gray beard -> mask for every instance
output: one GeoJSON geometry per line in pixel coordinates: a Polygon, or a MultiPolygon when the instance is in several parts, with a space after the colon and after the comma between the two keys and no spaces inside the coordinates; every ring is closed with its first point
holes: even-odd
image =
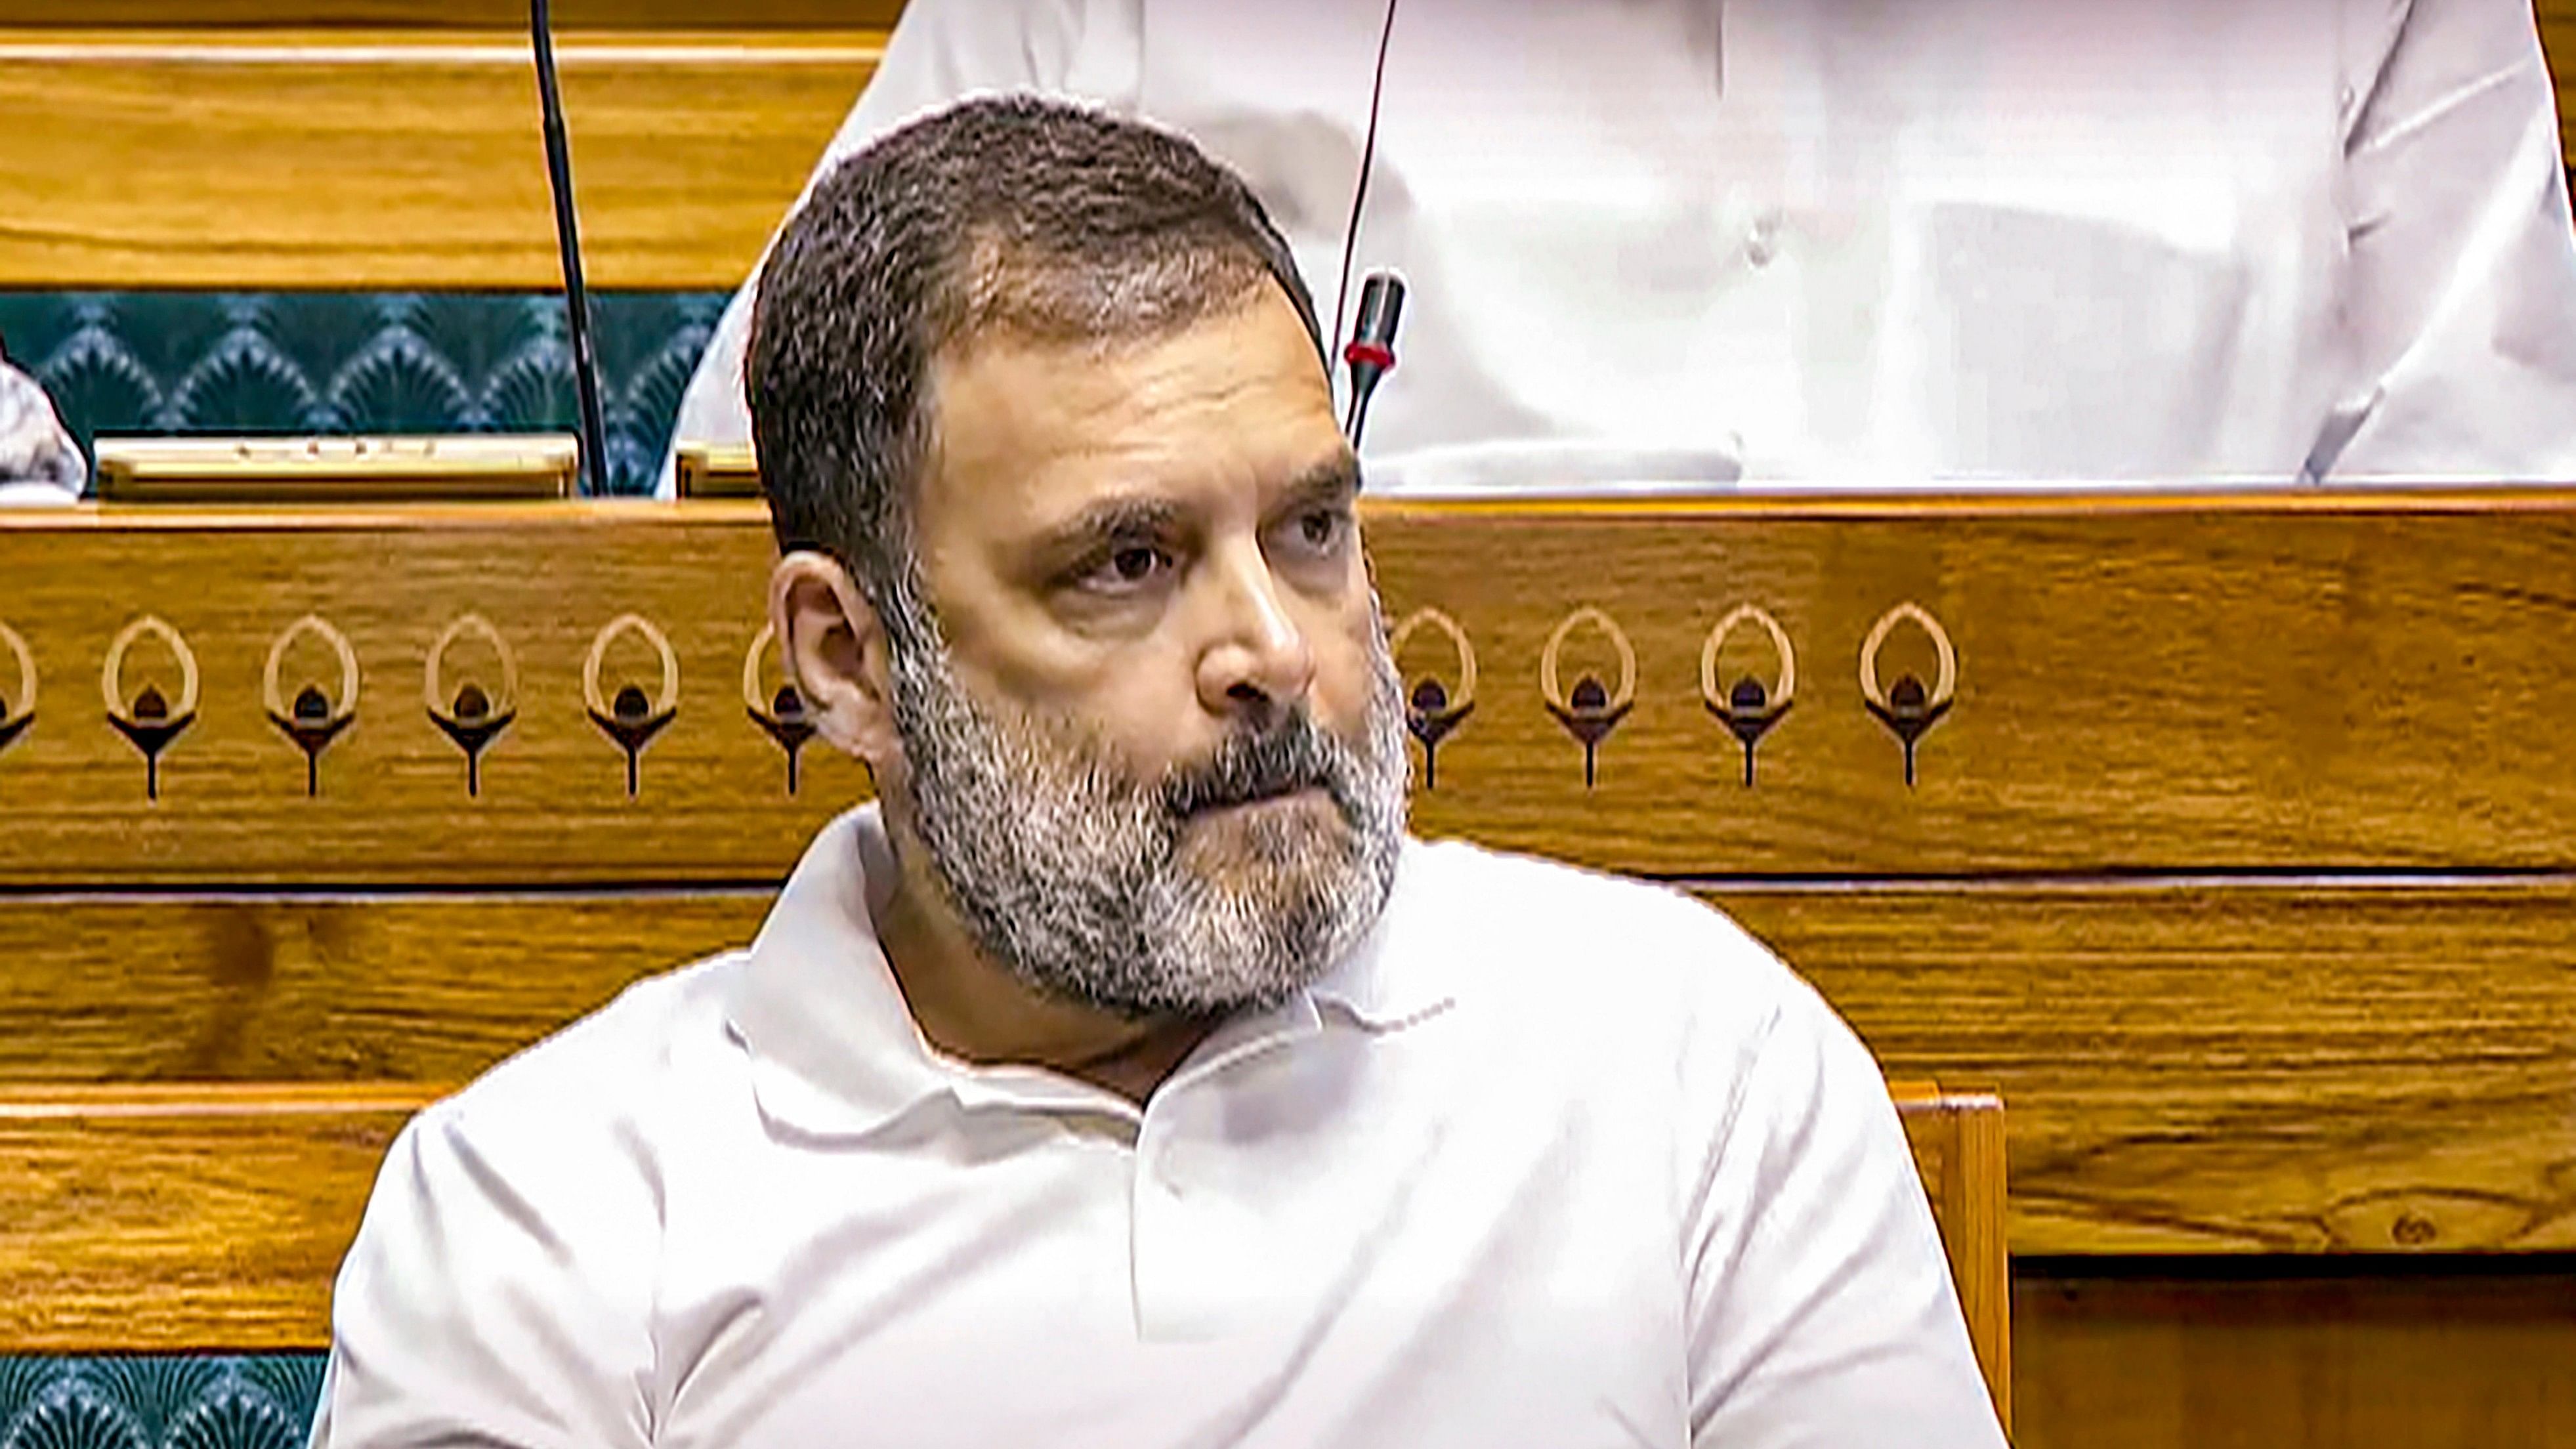
{"type": "Polygon", "coordinates": [[[1203,1015],[1279,1005],[1331,969],[1371,928],[1389,896],[1406,824],[1406,755],[1397,675],[1382,640],[1376,645],[1363,741],[1353,745],[1316,724],[1302,705],[1242,729],[1210,756],[1141,781],[1128,774],[1095,738],[1042,720],[1005,718],[972,697],[953,675],[943,645],[892,649],[895,718],[908,766],[912,826],[928,852],[929,873],[985,955],[1039,993],[1128,1017],[1203,1015]],[[1186,831],[1199,811],[1303,785],[1320,786],[1336,808],[1328,825],[1304,810],[1242,822],[1244,853],[1212,870],[1190,860],[1186,831]]]}

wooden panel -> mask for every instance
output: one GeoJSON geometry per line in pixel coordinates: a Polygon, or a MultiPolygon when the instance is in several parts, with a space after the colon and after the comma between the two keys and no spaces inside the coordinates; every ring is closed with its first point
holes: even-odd
{"type": "MultiPolygon", "coordinates": [[[[774,551],[755,507],[691,511],[641,503],[452,509],[304,527],[202,526],[139,513],[130,527],[66,516],[60,528],[0,523],[0,574],[11,578],[5,617],[29,643],[43,677],[34,725],[0,757],[0,879],[61,882],[463,881],[508,884],[570,880],[777,881],[821,823],[865,791],[863,770],[823,748],[803,751],[796,795],[787,794],[786,756],[746,713],[742,660],[759,632],[765,572],[774,551]],[[157,611],[190,645],[203,680],[197,722],[163,750],[154,801],[144,756],[107,722],[100,677],[115,636],[143,610],[157,611]],[[521,693],[515,721],[481,754],[479,794],[469,796],[468,758],[428,714],[424,676],[436,641],[466,613],[487,616],[514,656],[521,693]],[[311,783],[301,751],[270,718],[262,682],[270,648],[309,611],[347,638],[361,678],[354,724],[324,749],[311,783]],[[678,669],[677,714],[639,753],[635,797],[629,798],[624,750],[589,717],[583,671],[594,642],[629,611],[664,631],[678,669]]],[[[599,676],[606,704],[629,683],[658,703],[664,670],[648,639],[629,630],[609,642],[599,676]]],[[[183,682],[166,645],[146,639],[128,653],[120,700],[152,685],[176,707],[183,682]]],[[[288,646],[280,693],[339,688],[339,661],[310,634],[288,646]]],[[[469,682],[499,697],[497,654],[467,637],[441,657],[443,703],[469,682]]]]}
{"type": "MultiPolygon", "coordinates": [[[[2019,1253],[2305,1252],[2576,1248],[2576,881],[2504,886],[2282,884],[1726,889],[1719,899],[1822,987],[1895,1075],[1998,1088],[2011,1106],[2011,1242],[2019,1253]]],[[[634,978],[750,941],[766,908],[761,894],[562,894],[314,898],[0,897],[0,1079],[53,1082],[462,1079],[605,1000],[634,978]]]]}
{"type": "MultiPolygon", "coordinates": [[[[2564,494],[2494,493],[2453,499],[2300,495],[2222,500],[1719,502],[1692,507],[1374,506],[1372,542],[1391,620],[1435,604],[1461,624],[1480,661],[1474,710],[1438,748],[1436,782],[1417,796],[1419,828],[1651,874],[1797,875],[2576,866],[2576,773],[2565,768],[2576,646],[2576,505],[2564,494]],[[1757,784],[1700,695],[1700,645],[1720,615],[1749,600],[1775,613],[1800,657],[1795,705],[1759,746],[1757,784]],[[1921,739],[1917,782],[1906,784],[1898,741],[1864,706],[1856,662],[1875,619],[1919,602],[1956,642],[1956,705],[1921,739]],[[1601,608],[1626,631],[1637,663],[1633,707],[1599,745],[1596,782],[1540,691],[1550,634],[1579,606],[1601,608]]],[[[43,677],[44,713],[0,760],[0,883],[776,879],[829,811],[863,792],[857,767],[810,749],[800,797],[785,797],[783,756],[746,716],[739,682],[772,547],[758,506],[712,503],[242,515],[54,512],[0,517],[0,615],[28,639],[43,677]],[[424,659],[441,628],[470,609],[488,616],[518,651],[528,708],[492,752],[483,797],[467,801],[461,757],[420,705],[424,659]],[[167,750],[160,800],[148,802],[142,757],[105,722],[97,680],[114,635],[146,609],[167,617],[202,659],[203,718],[167,750]],[[301,755],[263,715],[259,681],[271,641],[307,611],[344,631],[368,680],[358,725],[322,755],[320,798],[305,799],[301,755]],[[621,752],[584,716],[581,665],[597,630],[632,609],[666,630],[681,668],[680,715],[644,752],[640,797],[626,799],[621,752]]],[[[1619,670],[1610,644],[1579,630],[1559,650],[1561,695],[1619,670]]],[[[1935,672],[1930,644],[1908,628],[1886,643],[1881,680],[1935,672]]],[[[1400,655],[1410,681],[1458,672],[1446,644],[1424,627],[1400,655]]],[[[650,650],[627,638],[609,672],[659,679],[650,650]]],[[[1767,658],[1733,658],[1760,630],[1737,630],[1720,673],[1777,673],[1767,658]]]]}
{"type": "Polygon", "coordinates": [[[2537,0],[2534,7],[2543,47],[2556,89],[2563,152],[2571,166],[2576,166],[2576,0],[2537,0]]]}
{"type": "Polygon", "coordinates": [[[315,1348],[327,1343],[329,1290],[340,1257],[353,1237],[379,1160],[394,1133],[430,1095],[414,1089],[296,1091],[284,1088],[68,1091],[10,1088],[0,1097],[0,1283],[0,1353],[315,1348]]]}
{"type": "MultiPolygon", "coordinates": [[[[113,34],[0,30],[0,111],[13,117],[12,143],[0,152],[0,286],[553,287],[561,284],[525,34],[432,36],[419,32],[113,34]]],[[[558,47],[590,281],[602,287],[730,288],[741,282],[871,72],[882,45],[877,31],[566,37],[558,47]]]]}
{"type": "MultiPolygon", "coordinates": [[[[2576,863],[2576,775],[2563,768],[2576,679],[2560,662],[2576,638],[2576,517],[2563,497],[2493,493],[2472,512],[2336,512],[2328,499],[2037,500],[1801,507],[1789,501],[1661,510],[1387,507],[1372,531],[1391,618],[1436,603],[1472,637],[1482,665],[1476,711],[1440,749],[1437,782],[1416,811],[1422,827],[1652,873],[1859,873],[2576,863]],[[1757,749],[1755,787],[1742,785],[1742,754],[1701,698],[1701,645],[1725,614],[1747,602],[1775,614],[1798,654],[1797,702],[1757,749]],[[1941,621],[1957,652],[1956,705],[1920,740],[1917,782],[1907,785],[1898,741],[1862,705],[1858,662],[1876,621],[1909,602],[1941,621]],[[1599,745],[1596,781],[1587,788],[1583,749],[1540,699],[1539,665],[1551,633],[1587,605],[1621,624],[1637,660],[1635,707],[1599,745]]],[[[1561,658],[1560,685],[1590,672],[1616,693],[1618,660],[1594,630],[1578,627],[1561,658]]],[[[1910,626],[1890,637],[1880,674],[1937,680],[1933,646],[1910,626]]],[[[1409,673],[1444,664],[1446,643],[1421,632],[1403,661],[1409,673]]],[[[1720,686],[1776,668],[1751,648],[1743,664],[1720,659],[1720,686]]]]}
{"type": "Polygon", "coordinates": [[[707,894],[360,897],[0,897],[0,1082],[461,1081],[596,1007],[638,978],[750,943],[770,905],[765,892],[707,894]]]}
{"type": "Polygon", "coordinates": [[[1935,1085],[1890,1083],[1891,1088],[1940,1231],[1969,1336],[2004,1428],[2012,1428],[2011,1272],[2006,1240],[2006,1120],[2003,1102],[1987,1094],[1942,1094],[1935,1085]]]}
{"type": "Polygon", "coordinates": [[[2092,1263],[2021,1277],[2015,1297],[2017,1442],[2025,1449],[2576,1449],[2576,1268],[2561,1258],[2534,1266],[2390,1276],[2353,1270],[2315,1276],[2110,1277],[2092,1263]]]}
{"type": "MultiPolygon", "coordinates": [[[[528,25],[528,6],[515,0],[8,0],[0,24],[30,28],[247,28],[300,30],[351,27],[506,31],[528,25]]],[[[902,0],[555,0],[550,9],[559,34],[595,30],[685,30],[727,32],[768,30],[891,29],[903,9],[902,0]]]]}
{"type": "Polygon", "coordinates": [[[2518,884],[2171,883],[1720,890],[1718,900],[1818,984],[1894,1074],[1995,1087],[2011,1107],[2011,1243],[2018,1254],[2576,1249],[2576,880],[2518,884]]]}

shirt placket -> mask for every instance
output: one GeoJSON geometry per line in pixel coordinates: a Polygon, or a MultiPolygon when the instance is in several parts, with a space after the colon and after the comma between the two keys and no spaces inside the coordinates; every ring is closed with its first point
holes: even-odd
{"type": "Polygon", "coordinates": [[[1257,1053],[1294,1049],[1295,1039],[1320,1029],[1312,1004],[1300,1000],[1247,1030],[1213,1040],[1149,1099],[1136,1141],[1131,1183],[1130,1269],[1138,1333],[1145,1341],[1184,1342],[1218,1337],[1262,1323],[1264,1307],[1278,1300],[1281,1263],[1262,1241],[1267,1228],[1260,1204],[1221,1184],[1239,1184],[1247,1178],[1238,1160],[1221,1177],[1211,1172],[1217,1154],[1255,1150],[1223,1140],[1218,1129],[1231,1068],[1257,1053]]]}

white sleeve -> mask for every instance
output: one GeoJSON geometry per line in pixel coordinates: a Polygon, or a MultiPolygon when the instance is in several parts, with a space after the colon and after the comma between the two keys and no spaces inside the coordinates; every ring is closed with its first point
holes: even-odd
{"type": "Polygon", "coordinates": [[[2345,161],[2350,247],[2343,316],[2356,368],[2340,411],[2359,425],[2327,476],[2485,477],[2530,480],[2576,478],[2576,228],[2572,230],[2555,93],[2528,0],[2353,0],[2362,68],[2349,87],[2345,161]]]}
{"type": "Polygon", "coordinates": [[[0,502],[76,502],[88,475],[83,455],[64,428],[48,393],[31,377],[0,357],[0,502]]]}
{"type": "MultiPolygon", "coordinates": [[[[1136,93],[1140,0],[910,0],[891,35],[879,66],[806,184],[797,205],[838,162],[909,119],[975,94],[1026,92],[1082,99],[1132,113],[1136,93]]],[[[667,498],[675,491],[676,446],[682,442],[743,443],[751,434],[742,378],[747,332],[759,264],[730,301],[683,397],[656,491],[667,498]]]]}
{"type": "Polygon", "coordinates": [[[649,1291],[658,1246],[651,1200],[631,1162],[501,1128],[474,1142],[447,1103],[410,1123],[391,1147],[333,1293],[333,1342],[311,1436],[311,1449],[456,1449],[616,1449],[651,1443],[649,1291]]]}
{"type": "Polygon", "coordinates": [[[1689,1410],[1693,1445],[1742,1449],[2004,1449],[2004,1438],[1974,1357],[1929,1205],[1882,1077],[1858,1039],[1804,983],[1791,982],[1746,1068],[1740,1053],[1701,1051],[1686,1057],[1686,1071],[1708,1074],[1685,1089],[1702,1103],[1722,1109],[1695,1180],[1687,1249],[1689,1410]]]}

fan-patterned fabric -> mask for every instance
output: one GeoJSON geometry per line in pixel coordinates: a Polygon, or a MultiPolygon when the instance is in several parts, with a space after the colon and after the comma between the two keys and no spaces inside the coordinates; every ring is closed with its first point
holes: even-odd
{"type": "Polygon", "coordinates": [[[0,1357],[0,1449],[299,1449],[306,1441],[322,1375],[321,1354],[238,1357],[148,1355],[80,1358],[0,1357]]]}
{"type": "MultiPolygon", "coordinates": [[[[0,291],[0,332],[12,359],[46,386],[85,451],[97,434],[366,433],[572,431],[578,420],[561,296],[541,293],[64,292],[0,291]]],[[[602,292],[594,297],[611,492],[650,492],[685,388],[727,298],[714,292],[602,292]]]]}

